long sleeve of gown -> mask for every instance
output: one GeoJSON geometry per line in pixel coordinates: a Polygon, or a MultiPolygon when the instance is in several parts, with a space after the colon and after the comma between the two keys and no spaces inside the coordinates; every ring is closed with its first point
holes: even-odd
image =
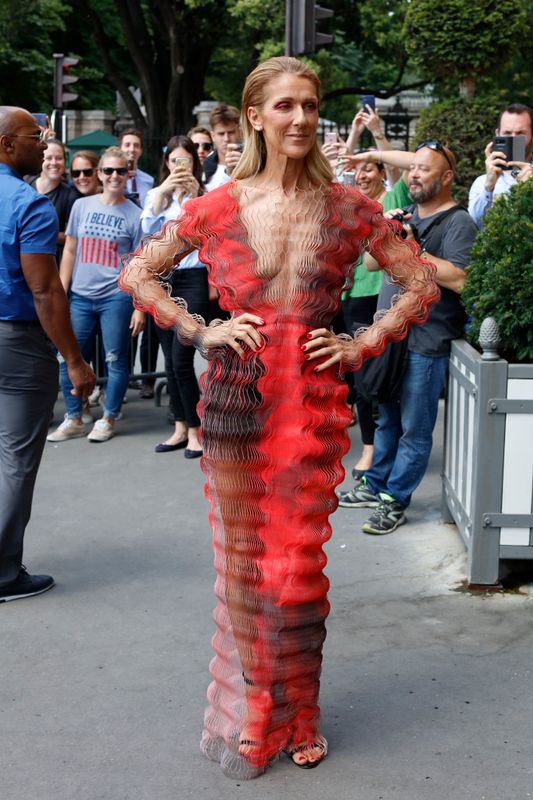
{"type": "Polygon", "coordinates": [[[172,298],[164,282],[164,276],[180,263],[183,258],[200,246],[200,239],[195,232],[195,216],[185,211],[177,221],[167,223],[159,233],[144,240],[136,252],[123,259],[123,269],[119,279],[119,287],[132,296],[135,307],[152,315],[160,328],[175,328],[182,343],[193,345],[199,349],[203,349],[203,339],[207,328],[201,316],[188,313],[186,302],[180,298],[172,298]]]}
{"type": "Polygon", "coordinates": [[[406,242],[399,236],[400,224],[384,219],[380,213],[376,213],[371,218],[372,232],[364,249],[374,257],[381,267],[403,290],[394,306],[386,312],[377,314],[372,325],[368,328],[359,330],[354,338],[342,336],[345,341],[345,349],[341,366],[343,370],[354,371],[360,367],[364,359],[381,353],[389,341],[398,341],[406,336],[410,325],[425,323],[430,308],[440,297],[440,291],[434,279],[436,268],[432,262],[420,258],[418,245],[413,242],[406,242]]]}

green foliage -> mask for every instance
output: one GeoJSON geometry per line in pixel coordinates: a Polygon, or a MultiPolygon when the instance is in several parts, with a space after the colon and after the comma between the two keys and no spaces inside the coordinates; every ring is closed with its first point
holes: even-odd
{"type": "Polygon", "coordinates": [[[435,138],[451,148],[457,159],[457,169],[454,187],[454,197],[459,203],[467,204],[469,189],[475,177],[485,172],[484,161],[484,150],[494,133],[501,104],[498,99],[490,97],[462,98],[457,96],[453,99],[438,103],[434,103],[428,108],[422,111],[416,128],[415,145],[426,139],[435,138]]]}
{"type": "Polygon", "coordinates": [[[52,44],[55,32],[64,30],[64,15],[68,13],[67,7],[59,0],[0,0],[0,105],[18,105],[32,111],[49,111],[52,104],[53,85],[52,44]]]}
{"type": "Polygon", "coordinates": [[[436,77],[455,77],[459,80],[483,74],[507,61],[522,36],[526,36],[529,32],[525,30],[525,16],[521,0],[411,0],[405,19],[404,36],[406,50],[413,62],[430,80],[436,77]]]}
{"type": "Polygon", "coordinates": [[[494,317],[500,329],[504,356],[509,360],[533,363],[533,222],[531,212],[533,205],[533,180],[514,186],[509,195],[500,196],[486,215],[484,231],[479,234],[475,243],[462,297],[465,307],[472,312],[472,321],[469,331],[469,337],[473,343],[477,343],[481,322],[488,316],[494,317]]]}
{"type": "Polygon", "coordinates": [[[206,94],[216,100],[226,102],[239,107],[244,80],[248,72],[260,62],[272,56],[282,55],[284,51],[284,0],[233,0],[227,3],[227,24],[219,32],[216,46],[213,51],[206,76],[205,85],[206,94]]]}

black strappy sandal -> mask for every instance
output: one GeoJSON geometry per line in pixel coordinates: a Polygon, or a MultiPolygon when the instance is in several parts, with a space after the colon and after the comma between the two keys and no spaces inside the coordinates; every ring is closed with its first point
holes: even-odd
{"type": "Polygon", "coordinates": [[[317,767],[325,758],[327,756],[328,748],[327,740],[322,736],[320,736],[310,744],[303,744],[291,750],[286,750],[285,752],[289,757],[294,765],[300,768],[307,769],[311,769],[317,767]],[[307,761],[300,764],[294,760],[294,755],[301,753],[310,748],[320,748],[322,755],[314,761],[307,761]]]}

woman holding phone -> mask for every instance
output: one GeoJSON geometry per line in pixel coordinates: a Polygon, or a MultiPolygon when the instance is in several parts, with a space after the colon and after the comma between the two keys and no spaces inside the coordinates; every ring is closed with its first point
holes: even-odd
{"type": "MultiPolygon", "coordinates": [[[[202,456],[202,448],[199,440],[200,422],[196,409],[200,395],[194,365],[195,348],[181,343],[173,331],[156,328],[164,355],[171,412],[174,417],[175,430],[171,436],[154,448],[156,452],[161,453],[184,449],[184,456],[190,459],[202,456]]],[[[141,218],[143,232],[151,234],[159,232],[165,223],[177,219],[186,200],[203,194],[202,171],[197,149],[190,137],[178,135],[171,138],[167,144],[161,164],[159,186],[148,192],[141,218]]],[[[207,319],[209,307],[207,275],[206,266],[199,260],[198,252],[194,251],[181,261],[178,269],[173,270],[168,279],[172,296],[183,298],[190,312],[207,319]]]]}

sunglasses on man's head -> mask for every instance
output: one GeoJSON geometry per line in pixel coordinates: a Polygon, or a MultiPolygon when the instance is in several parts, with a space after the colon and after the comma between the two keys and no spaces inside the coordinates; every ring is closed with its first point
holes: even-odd
{"type": "Polygon", "coordinates": [[[212,148],[213,147],[212,143],[199,143],[195,142],[194,145],[197,150],[200,149],[205,150],[203,151],[209,152],[212,148]]]}
{"type": "Polygon", "coordinates": [[[436,139],[430,139],[422,142],[415,148],[415,152],[418,152],[422,148],[426,147],[436,152],[441,153],[446,160],[453,173],[454,168],[450,159],[447,154],[445,149],[441,143],[436,139]]]}
{"type": "Polygon", "coordinates": [[[128,171],[127,167],[114,168],[112,167],[103,167],[101,170],[105,176],[110,176],[116,172],[120,176],[126,175],[128,171]]]}
{"type": "Polygon", "coordinates": [[[71,169],[71,176],[74,178],[78,178],[81,176],[88,177],[92,177],[94,173],[94,168],[88,168],[84,169],[71,169]]]}

